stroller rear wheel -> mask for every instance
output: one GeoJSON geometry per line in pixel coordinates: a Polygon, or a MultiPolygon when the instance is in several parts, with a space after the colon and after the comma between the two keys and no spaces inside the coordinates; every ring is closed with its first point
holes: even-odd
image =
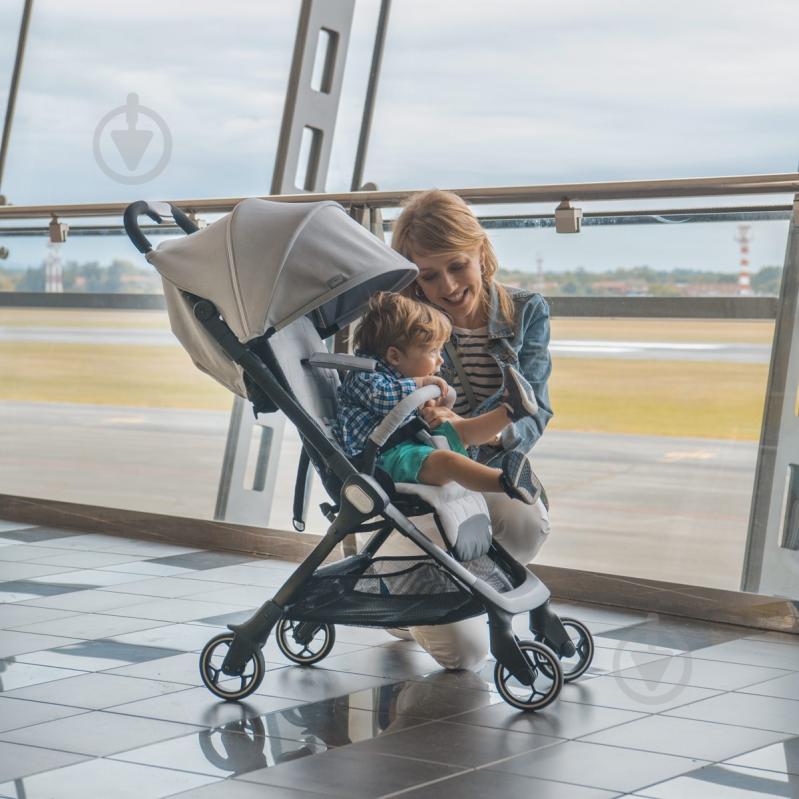
{"type": "Polygon", "coordinates": [[[512,675],[512,673],[497,660],[494,677],[496,686],[503,699],[512,706],[525,711],[535,711],[546,707],[558,697],[563,685],[563,673],[558,659],[554,652],[545,644],[534,641],[520,641],[518,645],[527,661],[530,668],[532,681],[531,685],[526,685],[512,675]]]}
{"type": "Polygon", "coordinates": [[[278,623],[276,630],[276,640],[281,651],[289,660],[301,665],[312,665],[322,660],[331,652],[335,642],[335,629],[333,625],[310,622],[304,622],[283,618],[278,623]]]}
{"type": "MultiPolygon", "coordinates": [[[[594,654],[594,643],[592,635],[587,627],[577,619],[564,617],[560,621],[566,629],[575,648],[575,652],[573,656],[561,659],[561,665],[563,672],[563,678],[565,682],[570,682],[580,677],[590,667],[594,654]]],[[[536,635],[535,640],[546,644],[553,649],[552,644],[540,635],[536,635]]],[[[541,668],[546,670],[546,666],[542,664],[541,668]]]]}
{"type": "Polygon", "coordinates": [[[227,632],[216,636],[209,641],[202,651],[199,662],[201,678],[208,689],[217,696],[228,701],[241,699],[251,694],[259,687],[265,672],[265,663],[263,654],[260,648],[250,650],[241,671],[235,674],[225,673],[222,666],[236,636],[233,632],[227,632]]]}

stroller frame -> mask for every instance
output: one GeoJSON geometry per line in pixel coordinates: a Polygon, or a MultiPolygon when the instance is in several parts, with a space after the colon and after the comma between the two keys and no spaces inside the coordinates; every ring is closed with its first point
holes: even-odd
{"type": "MultiPolygon", "coordinates": [[[[309,456],[316,464],[323,463],[341,486],[339,506],[327,514],[332,523],[320,541],[272,597],[242,623],[228,625],[229,632],[210,640],[200,658],[201,673],[207,688],[224,699],[241,699],[256,690],[264,675],[262,649],[275,626],[292,619],[300,623],[292,627],[295,641],[306,646],[323,627],[327,638],[324,652],[296,659],[284,648],[286,629],[278,628],[278,644],[295,662],[308,664],[320,661],[332,648],[333,633],[331,624],[292,615],[291,609],[312,577],[350,564],[368,564],[394,530],[410,540],[472,600],[463,618],[484,613],[488,615],[490,650],[497,662],[495,680],[504,700],[523,710],[538,710],[555,700],[564,682],[584,674],[594,653],[590,632],[576,620],[562,620],[549,608],[550,593],[545,584],[493,540],[486,554],[503,572],[513,587],[503,593],[470,572],[462,563],[423,534],[401,510],[402,498],[391,496],[374,474],[376,450],[372,445],[363,472],[357,469],[296,399],[280,374],[276,374],[250,344],[240,342],[212,301],[180,289],[195,317],[226,354],[274,405],[297,427],[309,456]],[[373,532],[359,554],[323,567],[324,561],[346,537],[360,532],[373,532]],[[536,641],[520,641],[513,632],[512,617],[523,612],[529,613],[529,628],[536,641]],[[533,690],[530,700],[519,699],[505,688],[511,679],[533,690]],[[220,666],[210,667],[211,655],[220,641],[228,648],[220,666]],[[544,695],[535,692],[535,682],[542,673],[551,683],[544,695]],[[579,664],[564,675],[559,659],[576,657],[579,664]],[[240,679],[240,686],[231,690],[218,684],[221,678],[233,682],[240,679]],[[577,631],[577,641],[573,640],[563,621],[577,631]],[[379,523],[366,523],[377,516],[382,518],[379,523]],[[253,674],[247,673],[248,664],[253,664],[253,674]]],[[[138,216],[145,213],[159,223],[169,214],[186,233],[194,233],[198,227],[177,207],[140,202],[130,205],[124,214],[127,234],[142,253],[153,249],[138,227],[138,216]]],[[[269,330],[259,342],[259,347],[269,347],[269,330]]],[[[417,501],[415,509],[432,510],[417,501]]],[[[397,626],[396,622],[374,626],[397,626]]]]}

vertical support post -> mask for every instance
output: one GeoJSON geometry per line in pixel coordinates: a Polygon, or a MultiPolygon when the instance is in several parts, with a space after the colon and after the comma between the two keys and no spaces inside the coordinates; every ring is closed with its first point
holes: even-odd
{"type": "Polygon", "coordinates": [[[8,98],[2,137],[0,144],[0,204],[5,204],[2,193],[4,169],[9,144],[18,89],[24,56],[33,0],[25,0],[23,10],[18,39],[17,50],[12,75],[8,98]]]}
{"type": "Polygon", "coordinates": [[[799,554],[796,537],[790,528],[796,521],[796,504],[799,498],[792,495],[796,488],[796,481],[792,479],[799,464],[799,305],[799,194],[794,199],[793,214],[790,224],[773,341],[761,435],[759,446],[741,586],[742,590],[784,596],[794,600],[799,599],[799,554]]]}
{"type": "MultiPolygon", "coordinates": [[[[306,192],[324,192],[338,111],[354,10],[354,0],[302,0],[271,188],[272,195],[306,192]]],[[[266,525],[268,521],[273,499],[285,422],[280,413],[264,415],[255,421],[248,402],[236,396],[232,408],[214,518],[245,524],[266,525]],[[260,480],[252,489],[243,485],[255,423],[265,429],[258,439],[257,463],[259,475],[264,478],[259,491],[260,480]]],[[[308,471],[305,499],[307,506],[312,471],[308,471]]]]}

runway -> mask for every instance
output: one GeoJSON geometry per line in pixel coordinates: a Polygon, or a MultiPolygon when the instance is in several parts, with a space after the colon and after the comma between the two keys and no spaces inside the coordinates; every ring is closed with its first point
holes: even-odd
{"type": "MultiPolygon", "coordinates": [[[[536,468],[552,500],[552,532],[538,560],[543,563],[602,572],[738,590],[756,459],[755,443],[700,439],[551,431],[544,436],[534,451],[536,468]]],[[[212,518],[228,424],[228,413],[40,403],[0,402],[0,492],[191,517],[212,518]]],[[[263,524],[290,530],[290,509],[300,441],[289,424],[282,446],[272,517],[263,524]]],[[[317,504],[327,499],[315,480],[308,531],[321,532],[326,525],[317,504]]]]}
{"type": "MultiPolygon", "coordinates": [[[[640,342],[601,340],[561,340],[553,338],[550,348],[555,357],[593,357],[619,359],[706,361],[744,363],[768,363],[771,349],[769,344],[743,344],[672,342],[640,342]]],[[[147,328],[76,327],[40,327],[0,326],[0,342],[56,343],[94,345],[125,345],[171,347],[179,346],[173,334],[167,330],[147,328]]]]}

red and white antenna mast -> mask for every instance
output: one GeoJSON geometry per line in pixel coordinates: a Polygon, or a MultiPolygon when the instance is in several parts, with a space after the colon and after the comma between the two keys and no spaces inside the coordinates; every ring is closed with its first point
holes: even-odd
{"type": "Polygon", "coordinates": [[[749,233],[750,225],[738,224],[739,236],[736,240],[740,246],[740,270],[738,282],[738,294],[741,296],[751,296],[752,292],[749,268],[750,264],[749,257],[749,233]]]}

